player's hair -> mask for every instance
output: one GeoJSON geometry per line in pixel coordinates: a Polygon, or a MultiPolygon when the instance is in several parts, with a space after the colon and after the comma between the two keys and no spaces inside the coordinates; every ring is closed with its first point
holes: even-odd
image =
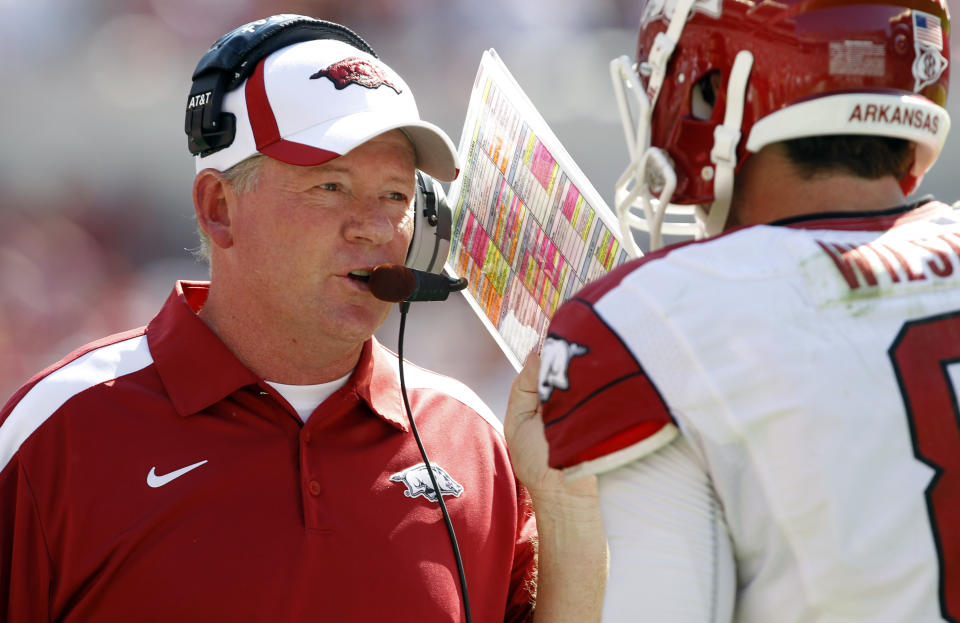
{"type": "Polygon", "coordinates": [[[906,139],[867,135],[832,135],[799,138],[781,142],[789,160],[797,167],[801,176],[808,180],[820,174],[840,171],[867,179],[877,179],[887,176],[892,176],[899,180],[907,176],[913,163],[913,145],[906,139]]]}
{"type": "MultiPolygon", "coordinates": [[[[260,166],[267,156],[258,153],[234,165],[221,173],[222,178],[229,183],[237,194],[244,194],[255,189],[259,180],[260,166]]],[[[210,258],[210,241],[209,236],[197,222],[196,229],[199,239],[199,246],[191,251],[197,259],[209,262],[210,258]]]]}

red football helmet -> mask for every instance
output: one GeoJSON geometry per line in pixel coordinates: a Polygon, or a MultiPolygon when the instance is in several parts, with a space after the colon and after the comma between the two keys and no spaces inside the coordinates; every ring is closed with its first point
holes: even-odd
{"type": "Polygon", "coordinates": [[[610,65],[632,162],[616,184],[615,203],[627,249],[639,256],[632,229],[650,231],[652,249],[662,245],[661,234],[708,236],[721,232],[726,220],[736,172],[747,156],[774,142],[817,135],[876,135],[908,139],[917,145],[916,159],[909,176],[900,183],[910,193],[938,156],[951,124],[945,107],[949,73],[949,12],[945,0],[646,0],[642,10],[636,64],[621,56],[610,65]]]}

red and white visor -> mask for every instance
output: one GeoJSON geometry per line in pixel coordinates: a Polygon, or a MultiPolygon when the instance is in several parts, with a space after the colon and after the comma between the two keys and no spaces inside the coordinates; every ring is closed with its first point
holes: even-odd
{"type": "Polygon", "coordinates": [[[401,77],[380,60],[343,42],[332,40],[311,40],[286,47],[261,60],[250,78],[224,98],[223,110],[236,116],[236,137],[231,145],[205,157],[196,156],[196,172],[209,168],[223,171],[259,152],[286,163],[301,166],[318,165],[344,154],[374,137],[390,130],[400,129],[408,136],[416,152],[417,168],[442,181],[452,181],[459,173],[456,150],[451,140],[442,129],[421,119],[411,90],[401,77]]]}

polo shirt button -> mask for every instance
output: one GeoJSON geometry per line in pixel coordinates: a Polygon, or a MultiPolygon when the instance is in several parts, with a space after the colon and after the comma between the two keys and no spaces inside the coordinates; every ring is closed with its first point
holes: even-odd
{"type": "Polygon", "coordinates": [[[303,438],[305,443],[309,444],[312,440],[312,435],[310,431],[304,433],[303,438]]]}
{"type": "Polygon", "coordinates": [[[308,489],[311,495],[315,496],[319,496],[321,493],[321,486],[319,482],[315,480],[311,480],[308,484],[308,489]]]}

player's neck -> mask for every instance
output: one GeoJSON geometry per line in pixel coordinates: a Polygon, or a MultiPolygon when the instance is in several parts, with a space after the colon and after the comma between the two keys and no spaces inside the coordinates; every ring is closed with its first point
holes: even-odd
{"type": "Polygon", "coordinates": [[[752,156],[745,164],[742,174],[737,176],[737,188],[728,223],[729,227],[775,222],[782,219],[818,213],[874,211],[902,205],[906,200],[897,180],[892,176],[875,179],[867,179],[840,172],[833,174],[820,174],[808,179],[803,177],[782,157],[761,152],[752,156]]]}

